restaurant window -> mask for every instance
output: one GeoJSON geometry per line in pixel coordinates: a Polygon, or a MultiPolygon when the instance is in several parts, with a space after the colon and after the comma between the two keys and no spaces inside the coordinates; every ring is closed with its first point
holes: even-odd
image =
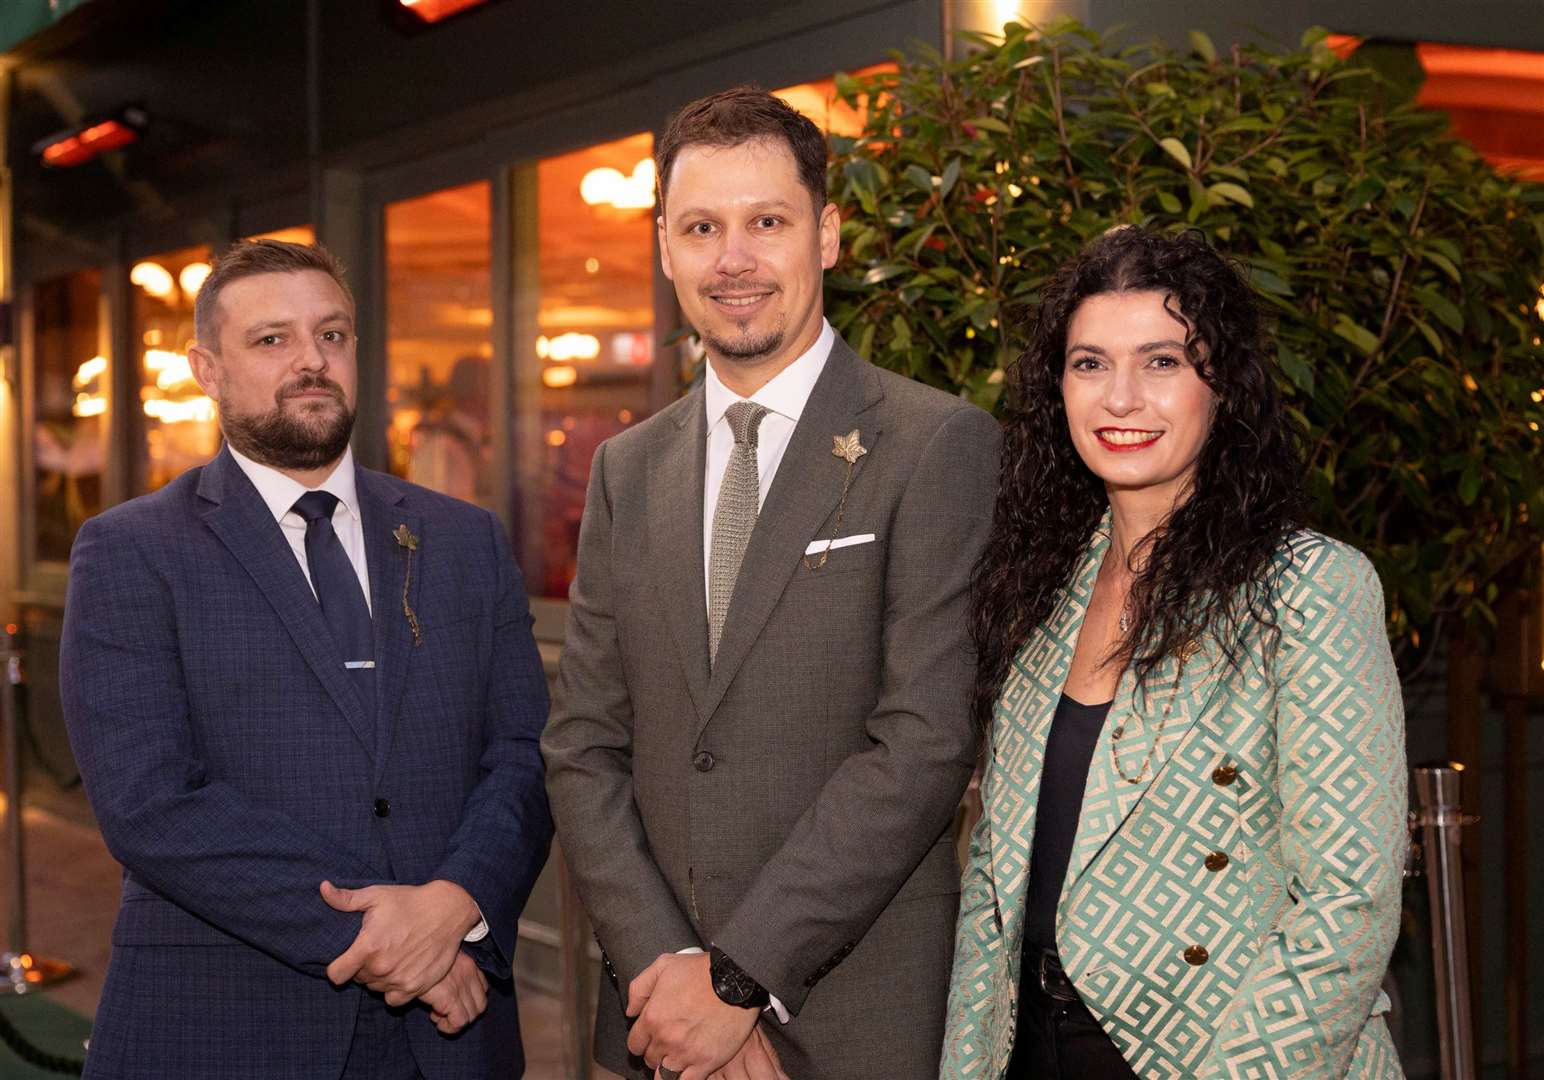
{"type": "Polygon", "coordinates": [[[33,506],[35,518],[35,557],[41,561],[67,562],[75,534],[84,521],[102,509],[108,403],[108,371],[102,314],[102,276],[98,270],[85,270],[35,285],[33,302],[34,360],[32,383],[33,409],[33,506]]]}
{"type": "MultiPolygon", "coordinates": [[[[1421,82],[1415,98],[1417,105],[1447,114],[1453,133],[1471,143],[1488,162],[1500,171],[1526,180],[1544,181],[1544,53],[1461,45],[1424,42],[1409,45],[1420,68],[1421,82]]],[[[1363,38],[1333,33],[1326,42],[1342,58],[1350,57],[1363,43],[1363,38]]]]}
{"type": "MultiPolygon", "coordinates": [[[[862,98],[857,108],[848,105],[838,97],[834,79],[824,79],[785,87],[771,92],[776,96],[817,124],[825,133],[853,137],[862,133],[866,119],[866,110],[862,108],[862,98]]],[[[856,77],[897,70],[894,63],[883,63],[855,70],[849,73],[856,77]]]]}
{"type": "Polygon", "coordinates": [[[532,596],[565,598],[575,570],[578,534],[591,460],[599,443],[649,415],[656,341],[654,321],[654,177],[651,134],[641,133],[542,160],[515,171],[514,374],[514,486],[511,509],[516,547],[532,596]]]}
{"type": "Polygon", "coordinates": [[[130,272],[133,297],[133,331],[140,357],[139,407],[142,414],[145,454],[140,491],[155,491],[191,467],[207,462],[218,451],[220,439],[215,404],[194,381],[186,353],[194,341],[194,300],[209,270],[210,248],[195,246],[150,256],[135,263],[130,272]]]}
{"type": "Polygon", "coordinates": [[[491,183],[480,181],[389,204],[385,210],[387,335],[386,340],[389,468],[395,475],[476,504],[492,506],[492,433],[490,425],[491,323],[491,183]]]}

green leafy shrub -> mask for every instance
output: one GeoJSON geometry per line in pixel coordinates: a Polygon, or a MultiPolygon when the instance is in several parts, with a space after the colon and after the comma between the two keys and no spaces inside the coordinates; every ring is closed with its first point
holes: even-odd
{"type": "Polygon", "coordinates": [[[836,327],[870,360],[994,408],[1001,393],[1004,364],[1018,351],[1024,315],[1048,274],[1090,239],[1118,223],[1201,230],[1242,266],[1276,319],[1282,389],[1304,439],[1314,526],[1368,552],[1384,580],[1396,646],[1421,645],[1455,616],[1483,625],[1499,590],[1514,582],[1544,539],[1543,405],[1544,186],[1499,177],[1468,145],[1444,133],[1445,119],[1407,103],[1374,73],[1338,59],[1315,31],[1293,52],[1237,47],[1223,55],[1199,32],[1188,54],[1156,45],[1117,49],[1077,22],[1063,20],[1038,30],[1013,25],[962,60],[898,56],[899,72],[837,82],[842,97],[869,110],[864,134],[835,140],[834,197],[846,210],[843,259],[828,280],[828,310],[836,327]]]}

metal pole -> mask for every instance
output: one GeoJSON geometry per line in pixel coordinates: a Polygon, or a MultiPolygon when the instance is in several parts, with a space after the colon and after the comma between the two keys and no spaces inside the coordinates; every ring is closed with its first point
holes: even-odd
{"type": "Polygon", "coordinates": [[[11,902],[6,941],[7,951],[0,955],[0,992],[24,994],[70,977],[76,972],[67,963],[35,957],[26,948],[27,921],[24,835],[17,698],[18,688],[25,679],[21,652],[14,648],[12,635],[8,626],[0,656],[4,673],[0,680],[0,748],[4,755],[4,792],[7,836],[5,868],[11,902]]]}
{"type": "Polygon", "coordinates": [[[1414,771],[1418,809],[1412,818],[1422,829],[1425,867],[1429,892],[1441,1073],[1443,1080],[1472,1080],[1476,1077],[1469,986],[1469,967],[1461,861],[1461,827],[1478,819],[1462,815],[1460,800],[1461,765],[1455,763],[1448,766],[1418,767],[1414,771]]]}

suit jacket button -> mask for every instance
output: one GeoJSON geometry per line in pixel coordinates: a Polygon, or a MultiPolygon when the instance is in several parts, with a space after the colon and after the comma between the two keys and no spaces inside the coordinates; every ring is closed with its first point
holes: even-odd
{"type": "Polygon", "coordinates": [[[385,818],[389,816],[391,811],[391,806],[388,800],[384,798],[376,798],[373,804],[373,811],[375,815],[380,818],[385,818]]]}
{"type": "Polygon", "coordinates": [[[1208,871],[1216,872],[1221,870],[1229,864],[1229,858],[1226,853],[1219,851],[1215,851],[1210,853],[1205,857],[1204,864],[1208,871]]]}
{"type": "Polygon", "coordinates": [[[1230,764],[1225,764],[1216,768],[1212,773],[1212,781],[1219,786],[1227,786],[1233,783],[1237,777],[1237,768],[1230,764]]]}
{"type": "Polygon", "coordinates": [[[1185,949],[1183,956],[1186,962],[1193,966],[1199,966],[1205,964],[1209,959],[1209,951],[1202,945],[1193,945],[1185,949]]]}
{"type": "Polygon", "coordinates": [[[704,750],[697,753],[693,759],[693,764],[697,771],[705,773],[713,769],[715,762],[713,755],[709,752],[704,750]]]}

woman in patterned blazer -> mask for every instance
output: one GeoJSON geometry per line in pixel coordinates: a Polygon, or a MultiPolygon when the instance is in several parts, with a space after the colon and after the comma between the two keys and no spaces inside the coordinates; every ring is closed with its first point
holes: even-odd
{"type": "Polygon", "coordinates": [[[947,1078],[1401,1077],[1379,987],[1397,933],[1407,800],[1401,694],[1386,638],[1380,581],[1358,551],[1299,527],[1299,458],[1273,383],[1269,343],[1248,285],[1200,237],[1121,228],[1095,241],[1045,285],[1031,343],[1012,369],[997,519],[976,577],[977,714],[988,731],[983,817],[973,834],[963,889],[941,1075],[947,1078]]]}

